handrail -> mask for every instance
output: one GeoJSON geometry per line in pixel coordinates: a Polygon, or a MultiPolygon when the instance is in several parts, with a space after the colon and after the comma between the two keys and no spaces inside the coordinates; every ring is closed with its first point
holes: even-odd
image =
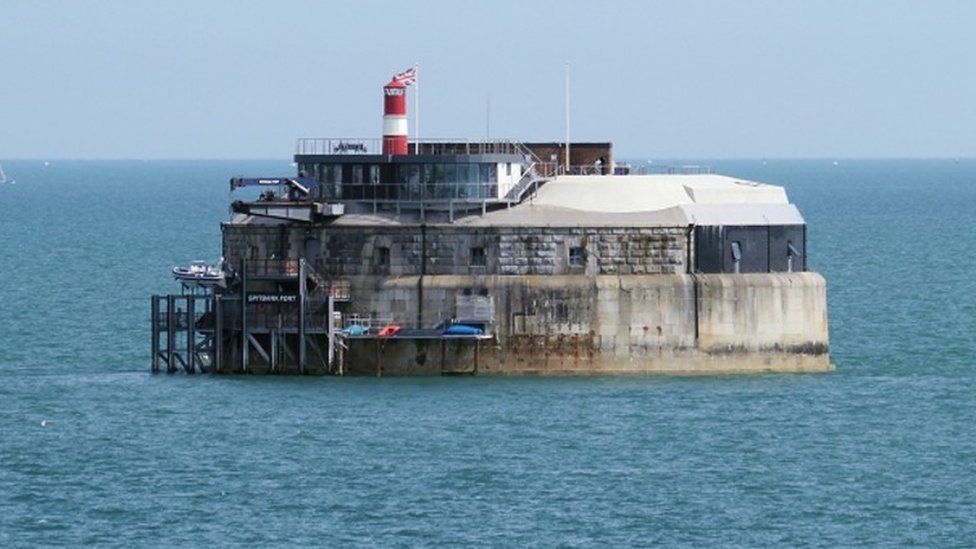
{"type": "MultiPolygon", "coordinates": [[[[516,154],[531,161],[538,161],[537,156],[520,142],[508,139],[471,140],[466,138],[426,138],[422,140],[409,140],[408,145],[408,155],[507,154],[516,154]]],[[[306,137],[296,139],[296,155],[382,155],[383,138],[339,137],[306,137]]]]}
{"type": "Polygon", "coordinates": [[[336,137],[315,138],[309,137],[296,139],[296,154],[300,155],[323,154],[382,154],[382,138],[336,137]]]}
{"type": "Polygon", "coordinates": [[[714,173],[713,169],[709,166],[695,165],[659,165],[655,164],[651,165],[631,166],[627,164],[617,164],[617,170],[623,170],[625,174],[636,175],[705,175],[714,173]]]}
{"type": "Polygon", "coordinates": [[[520,201],[528,188],[534,185],[533,195],[537,189],[540,182],[548,181],[548,177],[544,174],[539,174],[536,168],[539,165],[546,166],[551,163],[533,162],[524,172],[520,179],[507,194],[506,198],[512,200],[520,201]]]}
{"type": "MultiPolygon", "coordinates": [[[[704,175],[714,173],[710,166],[692,165],[668,165],[630,166],[626,164],[617,164],[612,172],[609,165],[588,164],[572,165],[568,167],[558,163],[552,171],[554,175],[663,175],[704,175]]],[[[553,163],[541,163],[547,171],[553,163]]]]}
{"type": "Polygon", "coordinates": [[[526,159],[530,159],[533,164],[541,163],[541,159],[530,149],[520,142],[513,142],[519,151],[526,159]]]}

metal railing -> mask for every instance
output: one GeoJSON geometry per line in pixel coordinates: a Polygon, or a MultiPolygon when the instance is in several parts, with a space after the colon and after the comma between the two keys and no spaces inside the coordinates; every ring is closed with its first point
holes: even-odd
{"type": "Polygon", "coordinates": [[[556,164],[550,163],[534,162],[524,170],[520,180],[506,195],[506,199],[517,202],[522,200],[526,193],[530,191],[534,195],[540,185],[553,177],[556,172],[556,164]]]}
{"type": "Polygon", "coordinates": [[[336,301],[348,301],[351,297],[351,285],[349,280],[335,280],[327,284],[328,295],[336,301]]]}
{"type": "MultiPolygon", "coordinates": [[[[485,155],[492,154],[517,155],[530,161],[538,161],[534,154],[520,142],[507,139],[485,140],[473,140],[462,138],[439,138],[435,139],[410,140],[408,144],[408,155],[485,155]]],[[[354,155],[358,154],[375,155],[382,154],[383,138],[330,137],[328,138],[299,138],[296,142],[296,155],[354,155]]]]}
{"type": "Polygon", "coordinates": [[[299,138],[296,142],[296,154],[303,155],[309,155],[316,154],[323,155],[346,154],[370,154],[377,155],[382,153],[382,138],[373,138],[332,137],[328,138],[299,138]]]}
{"type": "Polygon", "coordinates": [[[352,313],[344,317],[343,321],[344,327],[357,326],[375,334],[383,327],[394,323],[394,316],[390,314],[375,315],[369,314],[352,313]]]}
{"type": "MultiPolygon", "coordinates": [[[[296,330],[299,324],[299,316],[297,304],[291,303],[283,304],[248,303],[246,316],[248,329],[279,329],[287,331],[296,330]]],[[[328,324],[328,300],[319,298],[308,298],[305,303],[306,312],[304,325],[306,330],[321,332],[327,330],[328,324]]],[[[240,297],[236,296],[223,296],[222,301],[222,326],[224,330],[241,330],[240,297]]]]}
{"type": "Polygon", "coordinates": [[[293,259],[254,259],[247,260],[245,268],[247,276],[280,276],[297,277],[299,273],[299,260],[293,259]]]}
{"type": "MultiPolygon", "coordinates": [[[[161,329],[165,329],[168,324],[168,317],[171,313],[173,317],[173,327],[177,330],[186,330],[190,319],[188,311],[178,308],[171,312],[163,311],[156,314],[151,320],[161,329]]],[[[208,329],[212,328],[213,321],[211,312],[194,312],[193,319],[193,325],[199,329],[208,329]]]]}
{"type": "Polygon", "coordinates": [[[482,201],[502,200],[498,198],[498,182],[477,182],[465,183],[443,182],[371,183],[344,183],[334,184],[330,192],[326,192],[322,198],[334,200],[390,201],[413,202],[482,201]]]}
{"type": "Polygon", "coordinates": [[[621,175],[705,175],[714,173],[710,166],[694,165],[658,165],[652,164],[636,166],[632,166],[627,164],[617,164],[615,172],[621,175]]]}
{"type": "Polygon", "coordinates": [[[427,139],[419,141],[411,141],[408,145],[409,154],[428,155],[483,155],[492,154],[515,155],[525,158],[528,153],[527,149],[518,142],[506,139],[488,140],[474,140],[449,138],[427,139]]]}
{"type": "Polygon", "coordinates": [[[537,169],[545,176],[566,175],[694,175],[710,174],[714,173],[710,166],[694,165],[644,165],[634,166],[624,163],[616,164],[611,171],[610,165],[593,164],[571,165],[567,167],[562,163],[541,162],[536,164],[537,169]]]}

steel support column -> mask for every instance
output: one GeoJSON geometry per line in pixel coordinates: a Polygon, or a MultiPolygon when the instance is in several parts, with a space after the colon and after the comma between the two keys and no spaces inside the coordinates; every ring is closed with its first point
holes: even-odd
{"type": "Polygon", "coordinates": [[[306,288],[306,283],[305,258],[299,258],[299,312],[298,316],[299,360],[299,371],[302,375],[306,373],[306,352],[305,329],[306,288]]]}
{"type": "Polygon", "coordinates": [[[167,346],[166,350],[167,358],[167,373],[174,373],[176,369],[174,352],[175,344],[176,319],[175,316],[175,296],[167,295],[167,346]]]}
{"type": "Polygon", "coordinates": [[[240,314],[241,322],[241,336],[240,340],[241,350],[241,356],[240,371],[247,374],[248,368],[248,342],[247,319],[246,313],[247,305],[247,269],[246,259],[242,258],[240,263],[241,275],[241,292],[240,290],[241,304],[240,314]]]}
{"type": "Polygon", "coordinates": [[[186,330],[187,346],[187,362],[185,366],[187,374],[194,374],[196,370],[196,356],[195,341],[196,337],[195,324],[195,296],[191,294],[186,297],[187,306],[186,304],[187,324],[186,330]]]}
{"type": "Polygon", "coordinates": [[[158,361],[159,359],[159,323],[160,299],[159,295],[153,294],[151,300],[151,328],[152,338],[151,351],[152,355],[151,370],[152,373],[158,373],[159,369],[158,361]]]}
{"type": "Polygon", "coordinates": [[[215,295],[213,304],[214,322],[213,342],[214,350],[213,358],[212,362],[214,371],[220,373],[222,369],[223,355],[223,329],[222,306],[222,297],[219,295],[215,295]]]}

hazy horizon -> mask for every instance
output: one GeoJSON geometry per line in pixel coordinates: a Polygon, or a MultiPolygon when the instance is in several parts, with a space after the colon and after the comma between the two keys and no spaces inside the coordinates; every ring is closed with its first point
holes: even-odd
{"type": "MultiPolygon", "coordinates": [[[[755,161],[759,162],[796,161],[927,161],[976,161],[976,156],[920,156],[916,157],[902,156],[866,156],[774,157],[736,156],[652,157],[648,155],[630,155],[624,156],[616,155],[613,159],[617,162],[629,162],[651,160],[655,162],[707,160],[716,161],[755,161]]],[[[108,161],[129,162],[206,161],[224,162],[229,161],[286,161],[293,164],[293,152],[280,157],[269,156],[207,157],[59,157],[29,156],[0,158],[1,161],[24,162],[89,162],[108,161]]]]}
{"type": "MultiPolygon", "coordinates": [[[[571,141],[613,141],[617,159],[959,159],[976,157],[976,75],[968,69],[976,41],[968,26],[976,17],[976,3],[950,2],[611,2],[601,6],[580,2],[459,2],[323,4],[304,0],[281,5],[254,2],[158,3],[143,0],[97,4],[6,2],[5,40],[12,46],[0,49],[0,159],[230,160],[291,158],[296,138],[323,136],[380,137],[382,85],[396,72],[418,63],[420,76],[421,137],[510,138],[529,141],[564,140],[564,66],[571,67],[571,141]]],[[[410,89],[410,132],[414,134],[414,88],[410,89]]]]}

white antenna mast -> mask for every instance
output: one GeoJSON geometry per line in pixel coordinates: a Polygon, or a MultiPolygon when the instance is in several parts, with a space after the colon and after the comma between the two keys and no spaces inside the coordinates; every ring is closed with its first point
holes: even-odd
{"type": "Polygon", "coordinates": [[[490,109],[491,105],[490,100],[490,93],[486,97],[486,141],[490,139],[490,109]]]}
{"type": "Polygon", "coordinates": [[[565,63],[565,133],[566,131],[565,142],[566,146],[565,163],[566,172],[570,172],[570,65],[567,60],[565,63]]]}

